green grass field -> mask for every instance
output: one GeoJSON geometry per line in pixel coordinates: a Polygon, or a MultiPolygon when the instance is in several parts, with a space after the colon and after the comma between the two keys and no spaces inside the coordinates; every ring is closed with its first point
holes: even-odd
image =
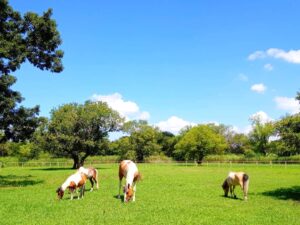
{"type": "MultiPolygon", "coordinates": [[[[53,225],[58,224],[143,224],[231,224],[264,225],[273,224],[300,224],[300,165],[277,166],[265,165],[211,165],[195,166],[156,164],[139,164],[139,169],[143,176],[143,180],[137,184],[136,202],[124,204],[116,197],[118,191],[117,164],[105,164],[99,168],[100,182],[100,189],[93,192],[87,192],[83,200],[69,200],[70,195],[66,193],[62,201],[57,201],[55,191],[73,171],[68,169],[60,168],[0,168],[0,224],[6,225],[25,224],[53,225]],[[236,192],[239,199],[224,198],[221,185],[228,172],[242,170],[250,175],[249,201],[243,201],[241,188],[237,187],[236,192]]],[[[88,181],[87,189],[91,188],[88,181]]]]}

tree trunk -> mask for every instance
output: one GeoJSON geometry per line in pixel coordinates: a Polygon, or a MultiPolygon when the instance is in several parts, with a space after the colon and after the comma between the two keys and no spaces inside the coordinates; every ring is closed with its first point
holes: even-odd
{"type": "Polygon", "coordinates": [[[89,154],[85,154],[80,160],[80,166],[83,166],[84,164],[85,159],[89,156],[89,154]]]}
{"type": "Polygon", "coordinates": [[[75,155],[72,157],[74,162],[73,161],[73,165],[72,169],[78,169],[80,166],[79,158],[78,155],[75,155]]]}

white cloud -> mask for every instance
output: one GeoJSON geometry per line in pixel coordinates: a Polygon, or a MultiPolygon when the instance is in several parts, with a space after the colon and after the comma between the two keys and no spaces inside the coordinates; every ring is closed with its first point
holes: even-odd
{"type": "Polygon", "coordinates": [[[146,120],[150,118],[150,113],[146,112],[145,111],[141,112],[138,105],[134,102],[130,101],[125,101],[122,96],[122,95],[118,93],[113,93],[115,94],[107,95],[100,95],[94,94],[91,98],[92,101],[100,101],[105,102],[113,109],[119,112],[121,116],[125,116],[126,120],[135,119],[141,119],[146,120]]]}
{"type": "Polygon", "coordinates": [[[259,84],[255,84],[251,86],[251,90],[258,93],[264,93],[267,88],[264,84],[260,83],[259,84]]]}
{"type": "Polygon", "coordinates": [[[248,81],[248,77],[244,74],[242,74],[242,73],[238,75],[238,79],[242,81],[247,82],[248,81]]]}
{"type": "Polygon", "coordinates": [[[171,116],[170,118],[165,121],[162,121],[156,124],[156,126],[160,128],[163,131],[168,131],[173,133],[176,134],[183,128],[187,126],[193,126],[197,124],[190,122],[184,120],[180,118],[175,116],[171,116]]]}
{"type": "Polygon", "coordinates": [[[247,125],[247,126],[240,128],[242,127],[233,126],[232,130],[237,133],[242,133],[247,135],[248,134],[253,130],[251,129],[253,129],[251,125],[247,125]]]}
{"type": "Polygon", "coordinates": [[[300,64],[300,50],[292,50],[286,51],[281,49],[275,48],[271,48],[264,51],[257,51],[249,55],[248,58],[249,60],[253,60],[260,59],[268,57],[279,59],[281,59],[290,63],[300,64]]]}
{"type": "Polygon", "coordinates": [[[249,117],[250,120],[254,120],[258,119],[261,123],[265,124],[265,123],[273,121],[273,119],[267,115],[268,114],[262,111],[259,111],[253,114],[249,117]]]}
{"type": "Polygon", "coordinates": [[[283,97],[275,97],[275,99],[274,99],[277,105],[277,108],[284,110],[292,114],[294,114],[300,112],[300,106],[298,101],[293,98],[283,97]]]}
{"type": "Polygon", "coordinates": [[[265,64],[264,67],[264,69],[268,71],[272,71],[274,69],[272,64],[265,64]]]}
{"type": "Polygon", "coordinates": [[[248,59],[252,61],[258,59],[265,58],[266,56],[265,52],[261,51],[257,51],[253,53],[248,56],[248,59]]]}

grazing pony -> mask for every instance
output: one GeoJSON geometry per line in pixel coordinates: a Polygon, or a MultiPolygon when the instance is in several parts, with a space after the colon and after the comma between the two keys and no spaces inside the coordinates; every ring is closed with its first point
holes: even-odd
{"type": "Polygon", "coordinates": [[[98,170],[94,168],[91,167],[89,168],[80,167],[78,170],[79,173],[81,173],[85,174],[90,181],[91,183],[91,187],[90,191],[93,191],[94,183],[94,182],[96,183],[96,187],[97,189],[99,188],[98,181],[98,170]]]}
{"type": "Polygon", "coordinates": [[[228,195],[229,189],[230,191],[231,197],[237,198],[234,192],[234,190],[236,185],[240,185],[243,191],[244,195],[244,200],[247,200],[247,196],[249,184],[249,177],[246,173],[242,172],[229,172],[228,176],[223,183],[222,187],[224,191],[225,197],[229,196],[228,195]]]}
{"type": "Polygon", "coordinates": [[[80,194],[78,197],[78,199],[83,198],[84,194],[86,179],[87,181],[87,177],[85,174],[77,172],[77,173],[74,174],[68,177],[67,179],[56,191],[58,198],[58,199],[62,199],[63,196],[66,189],[69,188],[69,190],[71,194],[71,200],[73,199],[73,195],[74,191],[76,191],[77,188],[80,188],[80,194]]]}
{"type": "Polygon", "coordinates": [[[123,160],[119,165],[119,193],[118,198],[120,198],[121,183],[124,176],[126,180],[126,182],[125,186],[123,190],[124,194],[124,202],[129,202],[130,200],[135,201],[136,183],[138,181],[141,179],[141,175],[138,171],[137,167],[135,163],[129,160],[123,160]]]}

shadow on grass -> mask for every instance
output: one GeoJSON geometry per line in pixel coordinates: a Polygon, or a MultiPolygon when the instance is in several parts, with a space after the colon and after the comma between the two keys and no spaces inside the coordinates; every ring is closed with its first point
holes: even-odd
{"type": "Polygon", "coordinates": [[[236,198],[228,196],[227,197],[223,195],[220,195],[220,197],[221,197],[233,200],[239,200],[243,201],[243,199],[242,198],[234,197],[236,198]]]}
{"type": "Polygon", "coordinates": [[[34,181],[33,176],[29,175],[25,176],[21,176],[11,175],[1,176],[0,174],[0,187],[22,187],[35,185],[40,184],[44,182],[43,180],[35,180],[34,181]]]}
{"type": "Polygon", "coordinates": [[[116,199],[121,200],[119,201],[124,202],[124,195],[121,195],[119,199],[119,196],[117,195],[112,196],[116,199]]]}
{"type": "Polygon", "coordinates": [[[270,191],[263,192],[262,195],[268,196],[282,200],[292,200],[300,202],[300,186],[292,186],[294,187],[286,188],[280,188],[270,191]]]}

